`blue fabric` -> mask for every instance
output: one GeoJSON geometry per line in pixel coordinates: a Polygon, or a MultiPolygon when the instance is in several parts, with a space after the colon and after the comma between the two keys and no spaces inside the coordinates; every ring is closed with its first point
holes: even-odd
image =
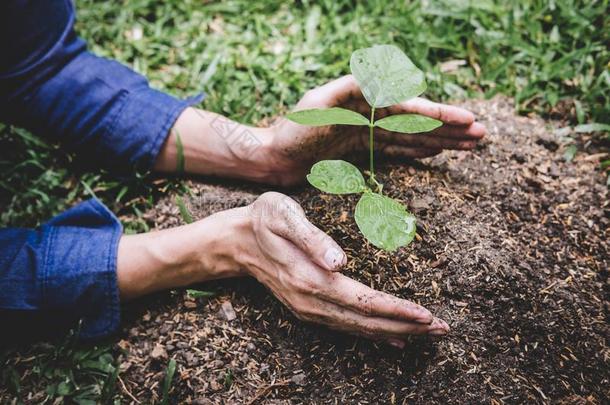
{"type": "Polygon", "coordinates": [[[10,328],[5,324],[2,329],[17,335],[23,334],[24,329],[38,331],[42,335],[51,335],[59,333],[70,327],[78,326],[81,338],[95,338],[105,336],[118,328],[120,316],[119,297],[116,276],[117,250],[122,228],[116,217],[96,198],[77,205],[34,230],[20,229],[0,229],[0,317],[5,321],[13,318],[17,313],[29,322],[20,323],[16,331],[14,321],[10,328]],[[31,322],[37,323],[45,318],[46,327],[55,327],[55,330],[42,330],[31,322]]]}
{"type": "MultiPolygon", "coordinates": [[[[145,78],[117,62],[95,56],[87,51],[85,42],[77,37],[73,29],[75,14],[73,4],[68,0],[1,0],[0,8],[0,121],[23,127],[50,140],[59,142],[89,164],[100,165],[119,172],[130,172],[136,167],[150,168],[176,119],[183,110],[192,103],[201,101],[203,95],[187,100],[179,100],[149,87],[145,78]]],[[[90,200],[58,216],[35,230],[17,229],[0,229],[0,321],[14,323],[19,319],[29,319],[30,315],[40,315],[50,324],[74,327],[80,319],[80,336],[84,338],[102,337],[116,330],[120,315],[116,276],[116,258],[118,242],[122,230],[119,221],[98,200],[90,200]]]]}

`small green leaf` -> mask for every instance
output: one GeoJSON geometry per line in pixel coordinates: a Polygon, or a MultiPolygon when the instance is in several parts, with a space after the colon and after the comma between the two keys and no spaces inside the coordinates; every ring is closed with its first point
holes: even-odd
{"type": "Polygon", "coordinates": [[[569,145],[566,149],[563,155],[565,161],[567,162],[571,162],[573,159],[577,151],[577,146],[575,145],[569,145]]]}
{"type": "Polygon", "coordinates": [[[194,222],[194,220],[188,208],[183,200],[180,196],[176,196],[176,205],[177,203],[182,218],[185,223],[189,224],[193,222],[194,222]]]}
{"type": "Polygon", "coordinates": [[[288,114],[286,117],[290,120],[302,125],[315,126],[335,125],[339,124],[346,125],[369,125],[369,120],[365,117],[357,112],[337,107],[321,109],[312,109],[297,111],[288,114]]]}
{"type": "Polygon", "coordinates": [[[162,398],[161,405],[167,405],[169,402],[170,396],[169,398],[169,393],[173,378],[176,368],[176,362],[174,359],[170,359],[167,366],[166,371],[166,375],[162,387],[162,398]]]}
{"type": "Polygon", "coordinates": [[[403,205],[392,199],[376,193],[366,192],[361,198],[357,204],[355,212],[355,220],[360,230],[366,238],[374,245],[379,248],[389,251],[393,251],[402,246],[409,244],[414,238],[416,231],[416,219],[403,205]]]}
{"type": "Polygon", "coordinates": [[[322,191],[333,194],[346,194],[362,192],[366,190],[366,184],[362,175],[356,166],[342,160],[324,160],[313,165],[310,172],[307,176],[308,182],[313,186],[322,191]]]}
{"type": "Polygon", "coordinates": [[[580,133],[603,132],[610,132],[610,125],[606,124],[598,123],[589,123],[591,124],[586,124],[578,125],[574,128],[575,132],[580,133]]]}
{"type": "Polygon", "coordinates": [[[69,382],[63,381],[58,384],[56,394],[60,396],[65,396],[71,393],[72,392],[72,388],[69,382]]]}
{"type": "Polygon", "coordinates": [[[186,291],[188,296],[192,298],[212,297],[216,295],[216,293],[214,292],[208,291],[204,291],[191,289],[187,289],[186,291]]]}
{"type": "Polygon", "coordinates": [[[443,125],[441,121],[425,116],[417,114],[401,114],[399,115],[394,115],[388,116],[379,120],[375,121],[374,125],[390,131],[410,134],[428,132],[443,125]]]}
{"type": "Polygon", "coordinates": [[[231,369],[228,369],[224,377],[224,383],[225,389],[229,390],[231,387],[233,383],[234,379],[234,377],[231,369]]]}
{"type": "Polygon", "coordinates": [[[423,72],[415,66],[411,60],[397,47],[393,45],[376,45],[369,48],[360,49],[353,52],[350,61],[350,68],[366,100],[372,107],[379,108],[396,104],[417,96],[424,92],[427,86],[423,72]]]}

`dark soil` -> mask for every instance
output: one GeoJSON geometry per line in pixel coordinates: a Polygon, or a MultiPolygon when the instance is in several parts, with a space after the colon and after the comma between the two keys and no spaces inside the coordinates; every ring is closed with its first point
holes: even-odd
{"type": "MultiPolygon", "coordinates": [[[[356,198],[325,195],[308,186],[288,194],[300,202],[311,220],[337,240],[350,256],[345,273],[371,286],[422,304],[451,325],[451,334],[442,338],[413,338],[404,351],[300,322],[263,287],[250,279],[227,280],[197,287],[218,293],[214,298],[190,299],[184,291],[160,294],[128,307],[119,346],[127,351],[122,357],[122,390],[143,403],[159,400],[168,357],[179,363],[171,395],[177,403],[545,403],[607,403],[610,384],[607,315],[610,221],[607,189],[596,167],[600,156],[581,153],[570,163],[564,161],[562,140],[552,124],[535,117],[516,117],[511,102],[501,98],[488,101],[474,101],[467,104],[487,126],[489,135],[475,152],[449,152],[409,165],[387,164],[379,169],[385,193],[406,203],[418,219],[418,237],[411,245],[389,255],[367,244],[358,232],[352,217],[356,198]],[[222,302],[231,301],[238,318],[228,322],[219,310],[222,302]]],[[[192,184],[195,196],[190,203],[194,216],[200,218],[219,210],[250,203],[264,190],[247,187],[192,184]]],[[[162,229],[181,222],[176,206],[170,198],[146,215],[162,229]]]]}
{"type": "MultiPolygon", "coordinates": [[[[423,304],[451,324],[451,334],[441,339],[414,338],[403,351],[297,321],[265,288],[246,278],[199,286],[217,291],[217,298],[191,300],[181,291],[139,305],[150,308],[143,316],[136,310],[121,345],[129,350],[126,362],[131,364],[122,374],[129,391],[143,402],[157,397],[167,355],[179,362],[179,377],[172,393],[178,402],[223,403],[247,402],[272,403],[531,403],[602,403],[607,401],[609,382],[608,362],[607,295],[609,216],[607,190],[595,169],[598,157],[580,153],[572,163],[563,161],[561,140],[552,125],[537,118],[516,117],[507,99],[472,102],[467,105],[487,126],[490,135],[474,153],[451,152],[410,165],[385,165],[379,174],[386,194],[407,204],[418,218],[418,238],[410,245],[391,256],[367,244],[357,231],[352,215],[356,198],[323,195],[309,186],[290,194],[301,203],[309,218],[343,245],[350,259],[346,272],[368,285],[423,304]],[[229,322],[219,313],[220,303],[229,300],[237,312],[237,319],[229,322]],[[150,358],[155,344],[164,347],[158,360],[150,358]]],[[[193,184],[196,196],[190,203],[196,217],[253,201],[262,190],[193,184]]],[[[177,210],[169,200],[151,214],[161,228],[180,222],[177,210]]]]}

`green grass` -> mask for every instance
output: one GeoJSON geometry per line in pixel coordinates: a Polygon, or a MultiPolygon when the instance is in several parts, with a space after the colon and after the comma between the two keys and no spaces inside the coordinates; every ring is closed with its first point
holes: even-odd
{"type": "MultiPolygon", "coordinates": [[[[428,97],[439,100],[470,97],[490,97],[499,93],[515,97],[520,113],[535,112],[554,115],[557,110],[573,110],[570,124],[610,123],[610,69],[608,0],[470,1],[463,0],[425,1],[304,1],[288,4],[276,0],[262,1],[140,0],[109,2],[78,0],[78,30],[96,53],[122,61],[149,77],[153,86],[183,97],[204,90],[208,95],[203,107],[250,123],[287,111],[307,89],[349,72],[346,62],[354,49],[376,43],[396,43],[428,74],[428,97]],[[442,72],[448,61],[456,61],[454,70],[442,72]],[[134,41],[133,33],[141,28],[143,37],[134,41]]],[[[22,129],[0,124],[0,226],[35,226],[93,193],[120,215],[128,232],[146,231],[149,226],[141,214],[166,192],[180,187],[176,181],[155,180],[143,173],[126,180],[101,171],[79,172],[72,163],[73,157],[22,129]]],[[[17,359],[23,359],[24,351],[4,353],[0,385],[17,397],[42,387],[48,402],[61,395],[57,385],[66,379],[63,374],[29,372],[26,386],[20,385],[18,396],[13,382],[28,369],[17,359]]],[[[104,371],[74,368],[74,380],[84,379],[89,383],[76,385],[66,396],[75,399],[87,386],[104,386],[104,371]]],[[[42,345],[26,352],[42,362],[58,347],[42,345]]],[[[73,364],[71,355],[60,351],[60,363],[73,364]]]]}
{"type": "Polygon", "coordinates": [[[118,398],[117,385],[119,370],[115,355],[117,351],[111,344],[90,345],[86,346],[77,343],[71,334],[57,344],[39,343],[30,348],[17,351],[13,348],[0,353],[0,403],[8,403],[8,397],[23,399],[31,392],[34,397],[30,399],[30,403],[42,403],[54,400],[70,399],[74,403],[82,404],[111,403],[118,398]]]}

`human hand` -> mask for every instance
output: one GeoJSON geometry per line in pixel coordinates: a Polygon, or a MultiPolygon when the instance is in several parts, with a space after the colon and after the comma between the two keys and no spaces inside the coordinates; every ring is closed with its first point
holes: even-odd
{"type": "MultiPolygon", "coordinates": [[[[283,118],[270,128],[274,136],[266,156],[272,168],[282,176],[277,176],[277,182],[286,185],[301,182],[312,164],[323,159],[336,158],[353,153],[366,155],[368,151],[368,127],[343,125],[316,127],[303,126],[283,118]]],[[[462,108],[437,103],[418,97],[397,105],[376,110],[376,119],[393,114],[416,113],[440,120],[445,124],[430,132],[419,134],[409,134],[395,133],[378,128],[376,132],[375,150],[387,156],[403,158],[421,158],[435,155],[445,149],[469,150],[474,148],[479,140],[485,136],[485,127],[476,121],[473,114],[462,108]]],[[[367,118],[370,114],[370,108],[363,96],[353,75],[348,75],[307,92],[297,105],[295,110],[318,108],[341,107],[362,113],[367,118]]]]}
{"type": "Polygon", "coordinates": [[[247,218],[248,225],[240,228],[238,247],[240,267],[260,281],[301,320],[323,324],[333,329],[364,336],[376,340],[383,340],[402,348],[405,336],[415,334],[444,335],[450,329],[445,322],[435,317],[426,309],[416,304],[370,288],[338,272],[347,261],[344,252],[331,238],[307,220],[301,207],[293,199],[278,193],[265,193],[249,206],[237,210],[245,210],[240,216],[247,218]]]}
{"type": "Polygon", "coordinates": [[[213,279],[250,275],[262,283],[301,320],[319,323],[334,329],[378,340],[383,340],[402,348],[405,336],[413,334],[444,335],[449,329],[448,325],[417,304],[372,289],[338,272],[346,262],[347,258],[341,248],[327,235],[307,220],[301,207],[292,199],[282,194],[270,192],[262,195],[251,205],[220,212],[188,225],[165,230],[135,235],[126,235],[121,238],[118,251],[117,278],[121,298],[127,300],[159,290],[184,286],[213,279]]]}
{"type": "MultiPolygon", "coordinates": [[[[174,172],[178,167],[179,157],[178,136],[182,145],[184,170],[191,173],[235,178],[280,185],[294,185],[303,181],[312,164],[321,160],[340,157],[351,154],[366,156],[368,152],[368,127],[343,125],[316,127],[302,126],[282,117],[270,128],[258,128],[240,124],[218,114],[188,107],[178,118],[160,151],[154,166],[155,171],[174,172]]],[[[468,150],[474,148],[479,140],[485,135],[485,127],[476,121],[473,113],[461,108],[437,103],[418,97],[397,105],[376,110],[376,119],[393,114],[416,113],[440,120],[445,124],[430,132],[419,134],[392,133],[377,127],[375,149],[384,155],[401,158],[421,158],[435,155],[446,149],[468,150]]],[[[315,108],[341,107],[360,112],[366,116],[370,115],[370,108],[363,96],[353,76],[348,75],[307,92],[297,105],[296,110],[315,108]]]]}

